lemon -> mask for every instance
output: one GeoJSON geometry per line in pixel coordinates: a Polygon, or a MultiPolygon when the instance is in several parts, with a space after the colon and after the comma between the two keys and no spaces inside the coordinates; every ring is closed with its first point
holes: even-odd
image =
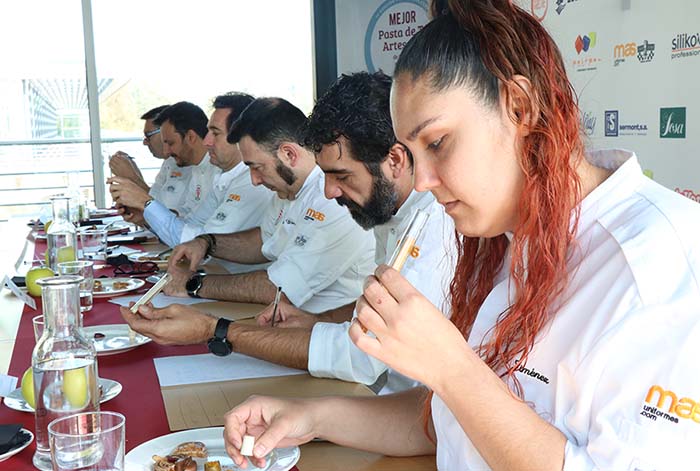
{"type": "MultiPolygon", "coordinates": [[[[65,246],[57,249],[57,259],[56,263],[60,263],[70,261],[75,261],[77,260],[75,248],[71,246],[65,246]]],[[[50,265],[49,258],[49,251],[47,250],[44,257],[47,265],[50,265]]]]}
{"type": "Polygon", "coordinates": [[[29,270],[26,275],[25,282],[28,291],[30,295],[38,297],[41,296],[41,288],[36,282],[37,280],[45,278],[54,276],[54,272],[50,268],[41,266],[43,267],[35,267],[29,270]]]}
{"type": "Polygon", "coordinates": [[[24,372],[22,377],[21,384],[21,392],[23,397],[27,403],[29,405],[33,408],[35,408],[35,395],[34,390],[33,371],[31,367],[24,372]]]}
{"type": "Polygon", "coordinates": [[[77,409],[81,409],[86,407],[89,399],[87,373],[87,367],[83,367],[65,371],[63,379],[63,391],[66,398],[70,405],[77,409]]]}

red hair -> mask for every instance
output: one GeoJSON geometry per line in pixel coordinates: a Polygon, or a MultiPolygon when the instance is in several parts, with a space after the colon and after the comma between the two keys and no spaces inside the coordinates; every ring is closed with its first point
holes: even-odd
{"type": "MultiPolygon", "coordinates": [[[[572,212],[580,198],[581,186],[577,170],[583,150],[579,127],[578,108],[573,88],[567,78],[563,61],[553,40],[537,20],[508,0],[449,0],[449,13],[478,43],[482,63],[497,80],[511,113],[510,119],[525,133],[517,148],[525,183],[519,199],[517,224],[511,241],[504,235],[491,238],[477,238],[457,235],[458,257],[456,272],[450,287],[452,321],[467,339],[480,307],[493,287],[495,277],[502,268],[509,245],[511,260],[509,275],[515,293],[512,305],[500,315],[487,340],[479,346],[478,353],[491,369],[510,381],[521,398],[523,390],[515,377],[516,370],[525,363],[538,335],[551,320],[557,307],[556,303],[567,283],[567,257],[574,243],[579,211],[572,212]],[[527,90],[513,80],[515,74],[527,78],[531,85],[527,90]]],[[[432,8],[434,17],[440,13],[434,1],[432,8]]]]}

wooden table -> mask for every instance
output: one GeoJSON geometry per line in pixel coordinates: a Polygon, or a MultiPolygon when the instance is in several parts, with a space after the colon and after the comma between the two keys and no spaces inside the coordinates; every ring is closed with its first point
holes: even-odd
{"type": "MultiPolygon", "coordinates": [[[[343,447],[325,442],[315,442],[301,446],[301,458],[297,466],[300,471],[362,471],[366,470],[389,471],[436,470],[434,455],[409,458],[393,458],[343,447]]],[[[4,290],[0,298],[0,373],[8,374],[23,310],[23,304],[4,290]]],[[[5,236],[6,242],[0,250],[0,254],[2,274],[14,272],[14,263],[20,253],[24,252],[24,258],[31,261],[34,253],[34,244],[30,241],[23,242],[27,232],[26,225],[15,223],[0,223],[0,230],[5,236]]],[[[127,412],[118,405],[132,403],[130,395],[147,393],[152,399],[148,401],[157,401],[162,412],[162,398],[156,381],[152,380],[141,386],[141,391],[137,392],[128,387],[114,400],[114,406],[105,409],[127,412]]],[[[2,469],[31,470],[31,458],[34,452],[33,445],[1,465],[2,469]]],[[[174,348],[189,352],[199,347],[166,347],[150,344],[136,350],[149,355],[148,361],[152,362],[152,358],[173,354],[174,348]]],[[[151,438],[169,433],[164,417],[158,417],[157,424],[147,434],[151,438]]],[[[100,371],[110,372],[110,365],[114,364],[114,357],[100,357],[112,359],[106,361],[100,360],[100,371]]],[[[6,422],[13,412],[3,406],[0,410],[0,422],[6,422]]],[[[23,418],[24,425],[33,430],[33,417],[24,413],[23,418]]],[[[128,440],[129,431],[127,426],[127,451],[139,444],[128,440]]],[[[13,365],[14,370],[22,369],[29,365],[13,365]]],[[[29,264],[20,266],[20,272],[28,270],[29,264]]],[[[143,401],[143,396],[139,396],[138,402],[143,401]]],[[[130,414],[126,414],[128,423],[130,414]]],[[[111,374],[116,375],[116,369],[111,374]]]]}

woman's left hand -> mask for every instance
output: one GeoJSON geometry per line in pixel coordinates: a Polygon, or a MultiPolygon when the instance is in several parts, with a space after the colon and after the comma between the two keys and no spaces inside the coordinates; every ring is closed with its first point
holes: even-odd
{"type": "Polygon", "coordinates": [[[383,264],[375,270],[375,275],[367,278],[363,295],[357,302],[357,319],[350,328],[349,335],[358,348],[381,361],[402,374],[421,382],[432,389],[450,373],[451,365],[464,365],[465,355],[474,354],[459,330],[426,298],[395,270],[383,264]],[[362,331],[363,326],[375,335],[376,339],[362,331]]]}

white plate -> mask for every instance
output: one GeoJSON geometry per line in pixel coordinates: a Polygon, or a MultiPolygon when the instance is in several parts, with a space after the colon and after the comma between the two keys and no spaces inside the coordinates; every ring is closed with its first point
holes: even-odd
{"type": "Polygon", "coordinates": [[[157,257],[160,252],[158,251],[154,251],[150,252],[135,252],[127,255],[128,259],[133,262],[152,262],[156,264],[159,268],[167,268],[168,263],[171,253],[167,253],[158,259],[154,260],[148,259],[157,257]]]}
{"type": "MultiPolygon", "coordinates": [[[[200,470],[206,461],[219,461],[223,470],[233,471],[241,469],[235,465],[230,457],[226,454],[223,438],[223,427],[213,427],[200,429],[188,430],[161,436],[144,443],[131,450],[125,457],[125,471],[152,471],[153,467],[152,455],[164,456],[171,453],[175,447],[181,443],[191,441],[199,441],[205,444],[209,452],[209,457],[205,459],[195,458],[200,470]]],[[[254,471],[263,469],[267,471],[286,471],[292,468],[300,458],[300,450],[297,446],[286,448],[277,448],[269,455],[266,468],[257,468],[250,463],[246,471],[254,471]]]]}
{"type": "Polygon", "coordinates": [[[151,338],[135,333],[133,335],[133,342],[129,335],[129,328],[127,324],[115,324],[111,325],[99,325],[83,327],[83,331],[86,338],[93,340],[98,356],[106,356],[128,351],[147,343],[151,342],[151,338]],[[95,334],[101,334],[105,336],[100,338],[95,338],[95,334]]]}
{"type": "Polygon", "coordinates": [[[82,231],[91,230],[95,230],[108,228],[107,231],[108,236],[113,235],[125,233],[129,232],[133,226],[127,222],[123,221],[118,221],[112,224],[92,224],[85,226],[81,226],[77,231],[79,235],[82,231]]]}
{"type": "MultiPolygon", "coordinates": [[[[4,404],[9,408],[23,412],[34,412],[34,409],[26,401],[22,395],[21,388],[17,388],[4,398],[4,404]]],[[[99,378],[99,384],[102,390],[101,392],[100,403],[103,403],[112,399],[118,395],[122,390],[122,385],[116,381],[103,378],[99,378]]]]}
{"type": "Polygon", "coordinates": [[[20,452],[30,445],[34,441],[34,436],[32,432],[26,429],[22,428],[21,430],[26,433],[30,434],[30,439],[23,444],[3,454],[0,454],[0,462],[4,461],[16,454],[20,452]]]}
{"type": "Polygon", "coordinates": [[[96,278],[95,281],[99,281],[102,286],[102,291],[93,291],[93,297],[108,297],[117,296],[134,291],[145,285],[145,281],[141,279],[124,277],[118,278],[96,278]],[[128,283],[127,288],[114,289],[114,283],[117,282],[128,283]]]}

